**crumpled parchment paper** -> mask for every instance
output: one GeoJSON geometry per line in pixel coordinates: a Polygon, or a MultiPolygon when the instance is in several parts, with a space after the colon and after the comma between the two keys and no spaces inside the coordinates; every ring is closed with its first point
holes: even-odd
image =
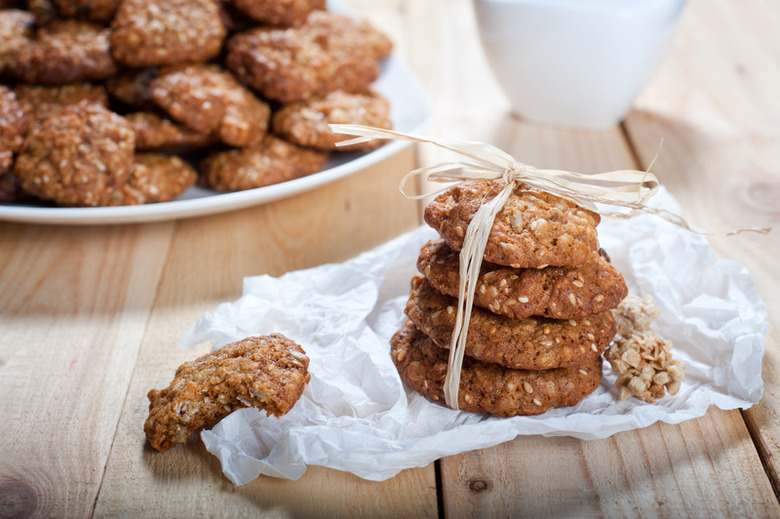
{"type": "MultiPolygon", "coordinates": [[[[321,465],[353,473],[368,480],[384,480],[407,468],[424,466],[443,456],[496,445],[520,435],[571,436],[583,439],[600,439],[621,431],[645,427],[657,421],[676,423],[703,415],[711,404],[723,409],[746,408],[760,401],[763,389],[761,366],[766,330],[766,310],[747,271],[733,260],[716,260],[704,237],[683,230],[652,216],[642,216],[629,220],[601,219],[599,240],[625,278],[631,294],[652,295],[661,312],[654,329],[673,343],[673,355],[686,363],[686,377],[679,392],[650,405],[634,398],[619,402],[610,366],[605,361],[602,385],[575,407],[552,410],[540,416],[504,418],[454,411],[405,389],[389,356],[389,339],[405,320],[403,312],[420,247],[437,233],[423,226],[341,264],[328,264],[274,278],[266,275],[244,278],[243,297],[202,316],[184,335],[180,345],[188,348],[209,340],[215,348],[251,335],[280,332],[302,345],[309,356],[312,378],[300,401],[280,420],[253,408],[236,411],[200,435],[207,449],[220,459],[225,475],[236,485],[245,484],[262,474],[293,479],[300,477],[309,465],[321,465]]],[[[662,188],[650,204],[680,213],[675,200],[662,188]]]]}

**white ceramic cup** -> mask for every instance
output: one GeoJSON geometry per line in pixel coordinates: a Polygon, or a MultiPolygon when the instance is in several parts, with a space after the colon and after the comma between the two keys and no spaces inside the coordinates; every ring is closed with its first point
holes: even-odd
{"type": "Polygon", "coordinates": [[[531,121],[578,128],[603,129],[619,123],[629,111],[633,102],[655,70],[668,47],[686,0],[473,0],[480,35],[485,53],[497,80],[507,95],[514,113],[531,121]]]}

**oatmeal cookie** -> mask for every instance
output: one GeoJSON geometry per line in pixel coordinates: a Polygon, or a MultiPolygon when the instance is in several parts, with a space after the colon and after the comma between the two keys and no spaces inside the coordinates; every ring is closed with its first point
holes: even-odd
{"type": "Polygon", "coordinates": [[[117,68],[109,49],[109,30],[91,23],[74,20],[56,20],[38,30],[32,42],[18,50],[14,63],[9,66],[9,72],[20,81],[31,84],[43,84],[56,85],[105,79],[116,72],[117,68]]]}
{"type": "Polygon", "coordinates": [[[218,6],[216,0],[168,0],[164,2],[151,2],[147,0],[123,0],[120,5],[112,22],[111,46],[114,58],[122,64],[133,67],[169,65],[185,62],[199,62],[209,60],[219,53],[227,32],[220,19],[218,6]]]}
{"type": "Polygon", "coordinates": [[[226,64],[241,82],[256,90],[266,97],[286,104],[303,100],[316,95],[324,95],[337,89],[352,93],[364,92],[379,75],[378,60],[390,53],[392,42],[365,21],[359,21],[325,11],[313,11],[303,26],[286,29],[255,28],[234,35],[228,40],[226,64]]]}
{"type": "Polygon", "coordinates": [[[162,70],[158,76],[150,82],[150,93],[153,100],[173,118],[199,133],[215,133],[226,144],[236,147],[252,146],[258,144],[266,133],[270,117],[270,107],[237,81],[230,73],[221,69],[217,66],[200,64],[180,66],[162,70]]]}
{"type": "Polygon", "coordinates": [[[10,170],[12,166],[14,153],[18,151],[22,144],[28,127],[29,116],[23,104],[18,101],[17,97],[13,91],[4,86],[0,85],[0,176],[10,170]]]}
{"type": "Polygon", "coordinates": [[[109,103],[107,91],[103,85],[87,83],[77,83],[74,84],[50,86],[18,84],[14,87],[14,91],[19,101],[28,113],[31,121],[36,121],[44,117],[52,110],[56,110],[65,105],[75,104],[81,101],[86,100],[107,108],[109,103]]]}
{"type": "Polygon", "coordinates": [[[33,14],[26,11],[15,9],[9,9],[5,10],[0,10],[0,77],[4,75],[6,70],[15,62],[17,53],[22,49],[30,45],[34,34],[35,18],[33,14]]]}
{"type": "Polygon", "coordinates": [[[255,20],[266,24],[287,27],[303,23],[311,12],[316,9],[325,10],[325,0],[232,0],[232,4],[239,10],[255,20]]]}
{"type": "Polygon", "coordinates": [[[181,153],[214,144],[219,141],[211,134],[204,134],[196,132],[182,125],[151,112],[135,112],[124,115],[126,119],[136,136],[136,150],[143,151],[158,151],[177,152],[181,153]]]}
{"type": "Polygon", "coordinates": [[[213,424],[238,409],[255,406],[277,417],[286,414],[299,399],[311,377],[308,371],[309,360],[302,347],[279,333],[266,336],[250,337],[228,345],[179,367],[171,384],[163,390],[151,389],[148,394],[150,412],[144,426],[146,437],[152,447],[159,451],[164,451],[186,441],[190,434],[203,426],[213,424]]]}
{"type": "Polygon", "coordinates": [[[136,69],[125,69],[107,79],[105,85],[108,91],[113,97],[129,107],[142,110],[149,110],[156,106],[151,98],[150,89],[150,85],[153,79],[157,77],[158,71],[157,67],[147,67],[136,69]]]}
{"type": "Polygon", "coordinates": [[[121,0],[53,0],[54,3],[60,15],[64,18],[77,18],[99,23],[109,23],[113,17],[121,0]]]}
{"type": "Polygon", "coordinates": [[[375,141],[340,148],[336,148],[336,142],[351,138],[350,136],[336,135],[329,128],[328,124],[357,124],[388,129],[392,127],[390,119],[390,107],[388,101],[378,93],[372,92],[351,94],[340,91],[335,91],[323,97],[314,97],[304,101],[287,105],[275,112],[272,124],[274,133],[297,145],[325,150],[341,150],[375,148],[379,143],[375,141]]]}
{"type": "MultiPolygon", "coordinates": [[[[512,319],[473,307],[467,338],[465,355],[487,362],[496,363],[509,368],[541,370],[579,365],[602,354],[614,337],[616,329],[611,312],[603,312],[579,319],[559,320],[540,318],[512,319]]],[[[406,314],[416,326],[442,348],[449,348],[455,322],[457,299],[440,293],[422,275],[412,278],[410,295],[405,310],[406,314]]]]}
{"type": "Polygon", "coordinates": [[[237,191],[270,185],[305,176],[317,172],[324,164],[328,157],[328,153],[302,148],[268,134],[258,146],[214,153],[202,161],[200,169],[202,184],[218,191],[237,191]]]}
{"type": "MultiPolygon", "coordinates": [[[[553,408],[573,406],[595,390],[600,384],[602,360],[599,356],[579,366],[540,371],[528,370],[515,370],[465,357],[462,367],[458,403],[461,410],[472,412],[485,412],[504,417],[519,415],[534,415],[543,413],[553,408]]],[[[391,338],[391,357],[404,383],[410,388],[433,400],[444,402],[443,385],[447,370],[448,351],[434,345],[432,341],[409,322],[391,338]]]]}
{"type": "MultiPolygon", "coordinates": [[[[557,196],[530,188],[521,184],[516,187],[503,208],[497,214],[488,239],[484,260],[494,263],[515,268],[539,268],[549,266],[572,266],[582,263],[591,253],[599,249],[596,227],[600,220],[599,214],[581,208],[557,196]]],[[[468,225],[479,208],[483,203],[495,197],[506,184],[503,180],[462,183],[453,187],[436,197],[425,209],[424,216],[426,223],[439,232],[450,247],[456,250],[461,249],[468,225]]]]}
{"type": "Polygon", "coordinates": [[[134,155],[134,135],[124,118],[87,100],[77,104],[65,106],[51,112],[30,129],[14,164],[14,172],[21,181],[23,189],[33,195],[67,206],[98,206],[109,205],[118,197],[131,172],[134,155]]]}
{"type": "MultiPolygon", "coordinates": [[[[518,319],[534,316],[542,316],[555,319],[579,318],[614,308],[627,296],[628,290],[621,274],[599,252],[591,251],[584,263],[571,267],[549,267],[538,269],[519,269],[483,262],[476,286],[474,304],[499,314],[518,319]]],[[[454,297],[458,297],[459,279],[459,253],[449,248],[443,240],[433,240],[422,247],[416,266],[437,290],[454,297]]]]}
{"type": "Polygon", "coordinates": [[[131,175],[122,190],[122,199],[115,205],[134,205],[169,201],[181,194],[195,183],[198,175],[194,169],[177,156],[151,153],[140,153],[135,155],[135,161],[131,175]]]}

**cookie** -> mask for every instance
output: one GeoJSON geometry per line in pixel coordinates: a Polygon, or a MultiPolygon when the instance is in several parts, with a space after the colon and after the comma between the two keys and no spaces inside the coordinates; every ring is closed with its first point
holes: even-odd
{"type": "Polygon", "coordinates": [[[214,133],[226,144],[236,147],[252,146],[259,143],[266,133],[270,117],[270,107],[237,81],[231,74],[215,65],[198,64],[173,67],[162,71],[149,85],[151,98],[174,119],[182,123],[198,133],[214,133]]]}
{"type": "MultiPolygon", "coordinates": [[[[29,116],[23,104],[18,101],[17,97],[13,91],[4,86],[0,85],[0,175],[10,171],[12,166],[14,153],[18,151],[22,144],[28,127],[29,116]]],[[[5,182],[9,185],[10,179],[5,182]]]]}
{"type": "Polygon", "coordinates": [[[266,24],[286,27],[303,23],[311,12],[316,9],[325,9],[325,0],[233,0],[232,3],[235,8],[255,20],[266,24]]]}
{"type": "Polygon", "coordinates": [[[136,140],[136,151],[162,151],[180,153],[193,150],[216,143],[218,140],[211,134],[204,134],[196,132],[182,125],[151,112],[135,112],[124,115],[126,120],[135,134],[136,140]]]}
{"type": "Polygon", "coordinates": [[[17,202],[31,198],[22,190],[20,181],[14,174],[9,171],[0,174],[0,202],[4,203],[17,202]]]}
{"type": "Polygon", "coordinates": [[[14,87],[14,91],[19,101],[30,116],[30,120],[34,122],[46,116],[53,110],[58,110],[61,106],[76,104],[85,100],[107,108],[109,103],[107,91],[103,85],[87,83],[78,83],[74,84],[49,86],[19,84],[14,87]]]}
{"type": "Polygon", "coordinates": [[[113,97],[129,107],[134,109],[147,110],[153,109],[155,105],[151,97],[150,90],[150,85],[152,80],[157,77],[158,71],[157,67],[148,67],[136,69],[125,69],[107,79],[105,85],[108,91],[113,97]]]}
{"type": "Polygon", "coordinates": [[[258,146],[214,153],[202,161],[200,166],[201,180],[204,185],[218,191],[235,191],[261,187],[286,181],[305,176],[317,172],[324,164],[328,157],[328,153],[299,147],[268,134],[258,146]]]}
{"type": "Polygon", "coordinates": [[[110,30],[90,23],[74,20],[55,20],[37,31],[35,37],[29,44],[22,47],[16,52],[15,60],[8,68],[10,74],[20,81],[31,84],[57,85],[106,79],[117,71],[117,67],[111,55],[109,41],[110,30]]]}
{"type": "Polygon", "coordinates": [[[351,138],[350,136],[336,135],[329,128],[328,124],[357,124],[388,129],[392,128],[389,103],[382,95],[372,92],[351,94],[340,91],[335,91],[323,97],[317,97],[284,106],[275,112],[272,123],[273,132],[287,140],[301,146],[327,150],[336,150],[363,149],[375,147],[380,143],[375,141],[339,148],[335,147],[337,142],[351,138]]]}
{"type": "MultiPolygon", "coordinates": [[[[471,357],[515,369],[542,370],[579,365],[602,354],[615,336],[616,328],[612,314],[606,311],[579,319],[559,320],[540,318],[510,319],[479,308],[473,308],[468,331],[465,354],[471,357]]],[[[456,317],[457,299],[440,293],[422,275],[412,278],[410,295],[404,312],[416,326],[442,348],[449,348],[456,317]]]]}
{"type": "Polygon", "coordinates": [[[147,0],[122,0],[111,24],[111,48],[115,59],[122,64],[132,67],[141,67],[206,61],[216,56],[220,51],[227,32],[220,19],[218,6],[216,0],[166,0],[166,2],[151,2],[147,0]]]}
{"type": "Polygon", "coordinates": [[[165,202],[173,199],[195,184],[197,177],[197,171],[177,156],[151,153],[140,153],[136,154],[132,172],[126,184],[122,189],[122,198],[115,205],[132,205],[165,202]]]}
{"type": "Polygon", "coordinates": [[[98,105],[85,100],[77,104],[65,106],[51,112],[30,128],[14,164],[14,174],[21,180],[23,189],[33,195],[65,206],[105,206],[115,202],[131,173],[134,156],[134,135],[124,118],[98,105]]]}
{"type": "MultiPolygon", "coordinates": [[[[581,263],[599,248],[596,227],[600,219],[598,214],[584,209],[562,198],[520,184],[513,191],[504,207],[498,212],[490,232],[484,256],[485,261],[515,268],[539,268],[549,266],[573,266],[581,263]]],[[[462,247],[467,227],[481,205],[495,197],[506,184],[502,179],[489,181],[469,182],[454,186],[438,196],[425,207],[424,216],[426,223],[437,230],[451,248],[459,251],[462,247]]]]}
{"type": "Polygon", "coordinates": [[[121,0],[52,0],[62,18],[77,18],[99,23],[109,23],[113,17],[121,0]]]}
{"type": "MultiPolygon", "coordinates": [[[[602,361],[599,356],[579,366],[539,371],[529,370],[515,370],[465,357],[461,372],[457,406],[462,410],[472,412],[484,412],[504,417],[520,415],[538,415],[553,408],[573,406],[595,390],[600,384],[602,361]]],[[[408,387],[435,401],[444,402],[443,384],[447,373],[448,351],[434,345],[432,340],[409,322],[391,338],[391,356],[402,380],[408,387]]]]}
{"type": "MultiPolygon", "coordinates": [[[[628,289],[622,276],[600,252],[591,251],[586,260],[574,267],[549,267],[538,269],[519,269],[483,262],[475,289],[474,304],[495,313],[518,319],[534,316],[541,316],[556,319],[578,318],[615,308],[627,295],[628,289]]],[[[459,286],[459,253],[449,248],[443,240],[434,240],[423,246],[417,261],[417,267],[438,291],[457,298],[459,286]]]]}
{"type": "Polygon", "coordinates": [[[390,40],[367,23],[329,12],[315,10],[308,17],[306,23],[298,27],[286,29],[277,29],[262,27],[241,32],[228,39],[226,65],[242,83],[249,86],[267,98],[287,104],[339,90],[351,93],[365,92],[379,74],[378,60],[387,55],[393,46],[390,40]]]}
{"type": "Polygon", "coordinates": [[[309,360],[302,347],[279,333],[266,336],[250,337],[228,345],[179,367],[172,382],[163,390],[149,390],[150,411],[143,427],[149,444],[158,451],[164,451],[186,441],[190,434],[203,426],[213,424],[238,409],[255,406],[276,417],[285,415],[299,399],[310,379],[308,371],[309,360]]]}
{"type": "Polygon", "coordinates": [[[3,76],[6,70],[15,62],[17,53],[22,49],[31,44],[34,32],[35,20],[35,16],[29,12],[16,9],[5,9],[0,11],[0,76],[3,76]]]}

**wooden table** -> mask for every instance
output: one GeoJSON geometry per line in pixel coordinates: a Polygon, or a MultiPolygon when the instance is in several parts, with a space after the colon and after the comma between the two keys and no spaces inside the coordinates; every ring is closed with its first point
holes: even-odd
{"type": "Polygon", "coordinates": [[[441,160],[434,148],[409,149],[361,173],[300,196],[216,216],[146,224],[69,227],[0,223],[0,517],[508,517],[780,517],[780,420],[780,336],[780,85],[780,3],[757,0],[690,0],[669,54],[623,125],[601,132],[572,131],[528,124],[513,117],[484,60],[469,0],[352,0],[348,3],[393,37],[398,51],[416,72],[434,107],[435,121],[428,134],[492,142],[529,164],[587,172],[646,167],[664,138],[663,152],[653,169],[680,203],[689,222],[715,230],[742,226],[775,225],[773,233],[710,239],[711,249],[748,267],[769,310],[770,325],[763,364],[764,396],[760,403],[745,411],[710,410],[704,417],[677,425],[656,425],[593,442],[566,438],[522,437],[489,449],[448,457],[380,483],[316,466],[295,482],[264,477],[234,489],[196,435],[185,445],[160,455],[145,445],[142,426],[146,413],[146,390],[166,384],[176,366],[200,353],[176,348],[183,331],[203,313],[240,296],[242,277],[264,273],[274,274],[346,259],[419,225],[419,207],[397,194],[399,178],[416,165],[441,160]]]}

